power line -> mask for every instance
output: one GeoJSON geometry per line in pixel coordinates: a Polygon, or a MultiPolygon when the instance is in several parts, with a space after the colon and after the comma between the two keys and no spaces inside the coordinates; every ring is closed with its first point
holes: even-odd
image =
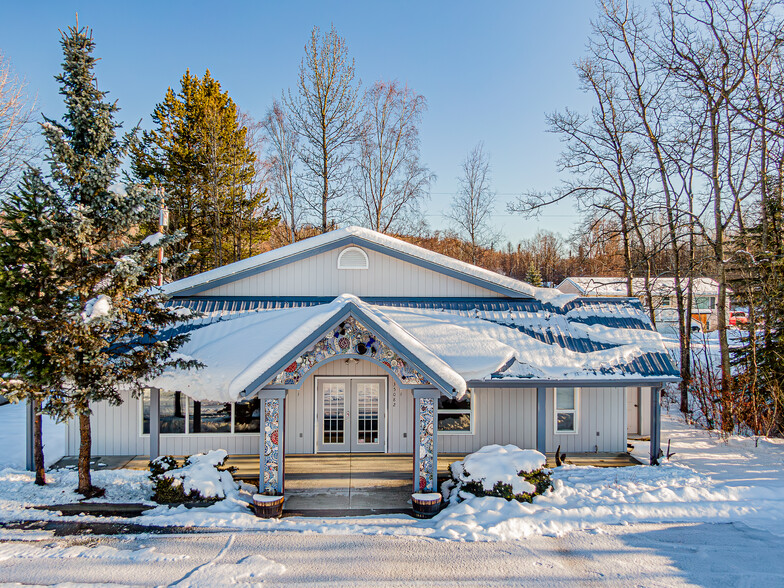
{"type": "MultiPolygon", "coordinates": [[[[574,214],[540,214],[535,218],[571,218],[577,216],[574,214]]],[[[445,213],[423,213],[422,216],[437,217],[441,217],[446,216],[445,213]]],[[[508,214],[492,214],[491,217],[502,218],[508,218],[511,216],[508,214]]],[[[524,217],[520,217],[521,219],[524,217]]]]}

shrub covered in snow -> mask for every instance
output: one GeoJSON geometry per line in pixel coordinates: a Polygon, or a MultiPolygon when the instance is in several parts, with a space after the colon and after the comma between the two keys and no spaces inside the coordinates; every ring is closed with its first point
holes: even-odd
{"type": "Polygon", "coordinates": [[[195,501],[219,501],[236,490],[237,486],[231,475],[231,468],[224,467],[228,452],[220,449],[203,454],[199,454],[188,457],[180,468],[174,456],[165,456],[159,457],[149,462],[150,478],[153,483],[153,500],[159,503],[179,503],[195,501]]]}
{"type": "Polygon", "coordinates": [[[550,470],[545,468],[546,458],[542,453],[534,450],[524,450],[512,444],[504,446],[492,445],[483,447],[478,451],[469,455],[462,461],[454,462],[450,467],[451,479],[444,483],[442,489],[450,504],[459,502],[464,498],[461,493],[468,493],[478,497],[490,496],[523,502],[531,502],[534,496],[541,494],[551,487],[550,470]]]}

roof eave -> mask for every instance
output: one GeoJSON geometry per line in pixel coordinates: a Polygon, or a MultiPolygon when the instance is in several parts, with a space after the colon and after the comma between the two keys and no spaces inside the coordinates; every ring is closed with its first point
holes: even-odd
{"type": "Polygon", "coordinates": [[[585,379],[554,379],[520,378],[501,378],[489,380],[471,380],[467,382],[469,388],[527,388],[544,386],[549,387],[564,385],[566,386],[585,387],[618,386],[626,387],[633,386],[648,386],[658,384],[676,383],[681,381],[681,377],[667,376],[654,376],[642,377],[631,378],[585,379]]]}

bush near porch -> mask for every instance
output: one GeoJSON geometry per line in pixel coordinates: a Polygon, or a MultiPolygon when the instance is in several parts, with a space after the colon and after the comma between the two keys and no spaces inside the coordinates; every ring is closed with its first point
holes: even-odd
{"type": "Polygon", "coordinates": [[[228,454],[225,450],[220,449],[187,457],[181,467],[174,456],[161,456],[149,462],[150,478],[153,484],[153,500],[161,504],[178,504],[190,502],[215,502],[223,499],[238,487],[231,474],[232,467],[224,466],[228,454]]]}
{"type": "Polygon", "coordinates": [[[463,492],[479,497],[489,496],[531,503],[534,497],[543,493],[552,487],[550,476],[552,471],[545,468],[546,458],[544,454],[534,450],[524,450],[514,445],[489,445],[450,465],[451,479],[443,484],[442,491],[447,501],[453,504],[460,502],[466,497],[463,492]]]}

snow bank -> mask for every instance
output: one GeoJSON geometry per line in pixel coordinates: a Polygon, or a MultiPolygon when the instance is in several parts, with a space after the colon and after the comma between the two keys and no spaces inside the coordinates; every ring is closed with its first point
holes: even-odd
{"type": "Polygon", "coordinates": [[[227,495],[235,493],[237,486],[229,471],[220,471],[216,467],[223,464],[227,456],[227,452],[221,448],[207,453],[190,456],[183,467],[169,470],[163,473],[162,477],[172,479],[176,486],[182,486],[185,494],[197,493],[204,498],[224,499],[227,495]]]}
{"type": "Polygon", "coordinates": [[[536,450],[524,450],[512,444],[504,446],[498,445],[488,445],[469,455],[462,461],[454,462],[450,467],[453,476],[462,483],[476,482],[481,483],[484,491],[491,491],[497,482],[512,485],[513,494],[532,493],[536,490],[535,486],[522,478],[518,473],[522,472],[529,473],[544,467],[546,462],[546,456],[536,450]]]}
{"type": "MultiPolygon", "coordinates": [[[[19,469],[7,468],[0,471],[0,521],[59,518],[57,513],[26,509],[30,506],[74,503],[83,500],[83,496],[75,492],[78,485],[78,476],[75,468],[51,470],[46,473],[47,483],[44,487],[34,485],[35,473],[19,469]]],[[[147,471],[131,470],[97,470],[92,472],[93,484],[106,490],[105,495],[86,502],[102,502],[154,504],[150,499],[152,490],[147,471]]]]}

